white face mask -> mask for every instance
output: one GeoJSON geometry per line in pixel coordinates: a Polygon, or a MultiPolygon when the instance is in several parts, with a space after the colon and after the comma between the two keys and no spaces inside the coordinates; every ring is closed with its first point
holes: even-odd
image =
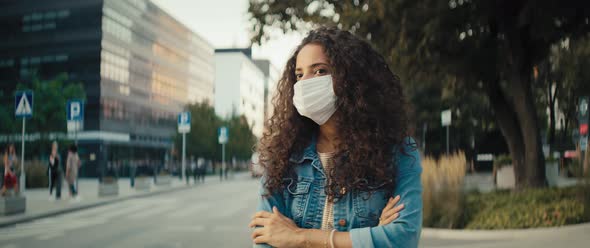
{"type": "Polygon", "coordinates": [[[310,118],[319,125],[323,125],[336,111],[336,96],[333,89],[333,84],[331,75],[324,76],[316,77],[297,82],[294,86],[293,104],[301,115],[310,118]]]}

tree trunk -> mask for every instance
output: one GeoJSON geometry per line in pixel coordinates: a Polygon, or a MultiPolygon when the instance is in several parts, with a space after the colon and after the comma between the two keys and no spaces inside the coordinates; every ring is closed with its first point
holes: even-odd
{"type": "Polygon", "coordinates": [[[545,169],[540,136],[539,133],[536,111],[532,95],[529,75],[526,70],[521,70],[518,75],[512,75],[508,88],[512,94],[514,108],[521,132],[524,145],[525,169],[525,175],[524,180],[516,180],[516,186],[517,190],[530,187],[541,187],[545,185],[545,169]]]}
{"type": "Polygon", "coordinates": [[[520,128],[514,109],[506,98],[499,84],[499,80],[486,83],[486,92],[490,101],[491,106],[494,112],[494,116],[507,144],[512,160],[516,183],[525,181],[525,168],[524,145],[520,128]]]}
{"type": "MultiPolygon", "coordinates": [[[[508,64],[505,76],[508,83],[506,89],[510,92],[509,96],[514,108],[513,108],[519,124],[523,145],[525,162],[524,167],[525,177],[521,180],[516,180],[516,189],[520,190],[525,188],[545,186],[545,162],[543,156],[540,134],[536,109],[531,87],[534,51],[533,50],[530,24],[523,24],[516,28],[507,31],[507,51],[504,55],[507,60],[508,64]]],[[[525,9],[519,14],[524,18],[530,14],[529,9],[525,9]]]]}

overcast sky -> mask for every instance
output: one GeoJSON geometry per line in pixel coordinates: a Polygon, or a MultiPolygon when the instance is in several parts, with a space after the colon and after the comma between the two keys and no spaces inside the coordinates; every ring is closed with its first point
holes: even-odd
{"type": "MultiPolygon", "coordinates": [[[[164,10],[198,34],[210,42],[215,48],[248,47],[250,44],[248,32],[251,28],[247,13],[248,5],[248,0],[151,0],[164,10]]],[[[256,59],[269,59],[275,67],[281,71],[289,56],[295,47],[301,41],[302,36],[298,34],[284,35],[262,44],[262,46],[253,45],[253,57],[256,59]]]]}

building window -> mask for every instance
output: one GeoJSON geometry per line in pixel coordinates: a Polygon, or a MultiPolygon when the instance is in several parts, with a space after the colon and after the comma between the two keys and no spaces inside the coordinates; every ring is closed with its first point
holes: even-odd
{"type": "Polygon", "coordinates": [[[48,20],[55,19],[57,14],[56,13],[55,11],[49,11],[44,14],[44,19],[48,20]]]}
{"type": "Polygon", "coordinates": [[[66,54],[60,54],[55,56],[55,61],[59,62],[63,62],[68,60],[68,55],[66,54]]]}
{"type": "Polygon", "coordinates": [[[41,12],[37,12],[23,16],[22,21],[23,21],[22,32],[35,32],[45,30],[49,30],[56,29],[57,24],[56,23],[56,19],[61,19],[69,17],[71,11],[67,10],[62,10],[58,11],[52,10],[54,11],[41,12]]]}
{"type": "Polygon", "coordinates": [[[126,27],[105,16],[103,19],[103,31],[107,32],[123,41],[127,42],[131,42],[131,37],[132,35],[130,30],[126,27]]]}
{"type": "MultiPolygon", "coordinates": [[[[126,84],[128,83],[129,77],[129,61],[127,57],[128,55],[124,57],[113,53],[106,50],[101,51],[101,76],[108,79],[126,84]]],[[[125,88],[120,88],[120,93],[124,95],[129,95],[129,87],[125,88]]]]}
{"type": "Polygon", "coordinates": [[[5,60],[0,60],[0,68],[3,67],[10,67],[14,66],[14,60],[12,59],[3,59],[5,60]]]}
{"type": "Polygon", "coordinates": [[[62,10],[57,13],[57,17],[60,18],[65,18],[69,17],[70,13],[70,12],[67,8],[66,10],[62,10]]]}

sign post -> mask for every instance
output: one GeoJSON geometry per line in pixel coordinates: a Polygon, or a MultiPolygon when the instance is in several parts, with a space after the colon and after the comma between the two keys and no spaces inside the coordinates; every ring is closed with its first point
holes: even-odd
{"type": "Polygon", "coordinates": [[[584,173],[587,173],[588,168],[586,168],[585,158],[585,154],[587,150],[588,144],[588,132],[589,112],[588,105],[590,100],[588,96],[585,96],[580,98],[578,106],[579,133],[579,140],[581,155],[581,162],[584,169],[584,173]]]}
{"type": "Polygon", "coordinates": [[[178,129],[179,133],[182,133],[182,169],[181,167],[182,173],[182,180],[185,181],[187,176],[185,171],[186,167],[186,133],[190,132],[191,115],[190,112],[183,112],[178,115],[178,129]]]}
{"type": "Polygon", "coordinates": [[[73,100],[68,100],[66,108],[67,122],[67,128],[68,132],[74,132],[75,139],[75,143],[77,146],[78,142],[77,133],[83,129],[84,113],[84,101],[76,99],[71,99],[73,100]]]}
{"type": "Polygon", "coordinates": [[[20,189],[19,192],[25,194],[25,185],[26,181],[24,166],[25,142],[25,118],[31,118],[33,114],[33,92],[29,90],[23,91],[17,91],[15,95],[15,115],[17,118],[22,117],[22,125],[21,148],[21,163],[20,170],[21,172],[19,180],[19,185],[20,189]]]}
{"type": "Polygon", "coordinates": [[[449,125],[450,127],[452,117],[450,108],[441,112],[441,122],[442,126],[446,126],[446,153],[448,156],[449,152],[449,125]]]}
{"type": "Polygon", "coordinates": [[[228,141],[229,136],[228,129],[227,127],[223,126],[218,129],[218,141],[222,146],[222,169],[221,173],[222,173],[220,178],[223,178],[223,173],[225,173],[224,169],[225,170],[227,170],[225,162],[225,145],[228,141]]]}

